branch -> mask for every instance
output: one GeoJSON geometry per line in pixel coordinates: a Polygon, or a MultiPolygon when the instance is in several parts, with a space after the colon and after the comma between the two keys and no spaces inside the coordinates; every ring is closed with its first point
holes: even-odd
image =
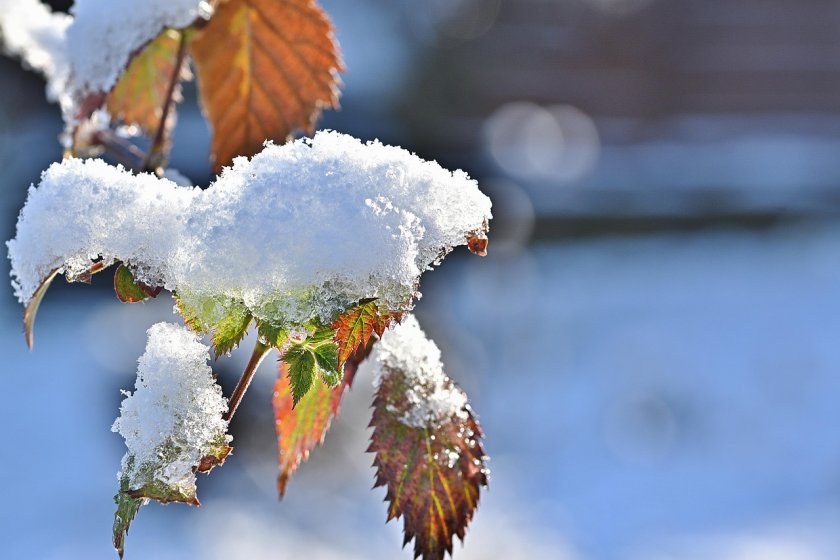
{"type": "Polygon", "coordinates": [[[160,120],[144,165],[145,171],[154,172],[164,165],[168,131],[167,123],[174,103],[174,94],[182,73],[183,66],[187,51],[187,38],[185,32],[179,31],[180,39],[174,67],[162,108],[160,120]]]}
{"type": "Polygon", "coordinates": [[[271,349],[271,346],[264,344],[258,340],[256,344],[250,359],[240,379],[229,400],[228,411],[223,415],[223,419],[229,422],[235,413],[258,367],[264,358],[271,349]]]}
{"type": "Polygon", "coordinates": [[[143,171],[147,157],[141,149],[125,139],[119,136],[112,129],[105,129],[96,132],[93,138],[94,144],[101,146],[108,153],[114,157],[117,161],[133,171],[138,172],[143,171]]]}

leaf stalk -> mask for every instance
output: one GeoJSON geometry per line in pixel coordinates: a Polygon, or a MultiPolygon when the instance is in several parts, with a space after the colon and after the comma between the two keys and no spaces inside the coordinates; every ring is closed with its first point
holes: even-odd
{"type": "Polygon", "coordinates": [[[231,420],[237,409],[254,376],[258,367],[264,358],[271,349],[271,346],[264,344],[258,340],[253,351],[250,359],[242,375],[229,400],[229,404],[227,412],[223,415],[223,419],[228,422],[231,420]]]}

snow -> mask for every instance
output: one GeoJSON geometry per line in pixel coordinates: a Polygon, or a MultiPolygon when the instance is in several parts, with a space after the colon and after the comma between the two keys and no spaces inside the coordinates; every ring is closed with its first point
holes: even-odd
{"type": "Polygon", "coordinates": [[[229,301],[244,303],[257,318],[297,325],[316,317],[326,321],[362,298],[377,297],[384,308],[402,309],[415,293],[421,273],[434,265],[455,246],[465,244],[468,233],[485,230],[490,214],[490,200],[478,190],[477,184],[461,171],[453,173],[401,149],[374,142],[366,143],[336,132],[319,132],[315,137],[280,146],[270,145],[250,160],[238,157],[207,190],[185,187],[151,175],[136,175],[98,160],[67,160],[53,165],[43,174],[39,187],[31,187],[17,226],[17,236],[8,243],[15,292],[21,303],[28,303],[41,279],[58,266],[72,279],[90,266],[91,259],[101,256],[107,263],[117,259],[127,264],[139,279],[151,285],[161,285],[201,309],[229,301]]]}
{"type": "Polygon", "coordinates": [[[119,479],[127,477],[130,489],[138,489],[158,481],[187,495],[195,495],[195,475],[193,470],[219,441],[230,442],[230,436],[225,436],[228,423],[221,418],[228,404],[207,363],[208,347],[184,327],[169,323],[157,323],[148,330],[148,341],[145,352],[138,361],[138,371],[134,394],[128,392],[121,405],[120,417],[113,423],[112,430],[124,436],[128,450],[123,459],[119,479]]]}
{"type": "Polygon", "coordinates": [[[75,124],[79,107],[87,96],[110,91],[134,54],[166,28],[185,28],[197,19],[210,13],[207,3],[199,0],[76,0],[69,15],[50,12],[49,7],[37,0],[0,0],[0,25],[6,50],[21,57],[26,64],[44,74],[48,82],[48,98],[61,104],[67,125],[75,124]]]}
{"type": "Polygon", "coordinates": [[[66,14],[51,12],[49,7],[38,0],[0,0],[0,37],[4,51],[8,54],[19,56],[26,66],[40,72],[48,78],[48,97],[55,102],[59,99],[63,85],[69,78],[69,61],[65,46],[67,29],[74,19],[66,14]]]}
{"type": "Polygon", "coordinates": [[[468,413],[468,400],[466,394],[452,383],[448,376],[444,373],[440,350],[424,333],[413,315],[408,315],[401,324],[386,332],[380,341],[375,345],[369,361],[374,366],[374,384],[377,388],[384,378],[391,375],[402,375],[408,388],[405,395],[408,405],[400,420],[405,425],[417,428],[437,427],[453,418],[467,419],[468,413]]]}

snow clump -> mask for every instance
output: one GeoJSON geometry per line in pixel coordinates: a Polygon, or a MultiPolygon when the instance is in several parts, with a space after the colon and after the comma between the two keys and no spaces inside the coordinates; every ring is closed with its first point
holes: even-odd
{"type": "Polygon", "coordinates": [[[148,340],[145,352],[138,360],[138,370],[134,393],[125,392],[119,416],[111,429],[123,436],[128,450],[123,459],[119,480],[127,479],[129,489],[138,490],[160,484],[169,491],[187,496],[195,497],[195,475],[193,471],[207,455],[230,442],[232,437],[226,435],[228,422],[221,418],[228,406],[220,387],[215,381],[208,365],[208,347],[201,343],[196,335],[181,326],[169,323],[159,323],[148,329],[148,340]]]}
{"type": "Polygon", "coordinates": [[[98,160],[68,160],[52,165],[42,176],[39,187],[31,187],[17,224],[17,236],[8,243],[13,288],[21,303],[28,304],[41,280],[57,267],[72,279],[88,270],[93,259],[102,258],[107,265],[118,259],[128,266],[139,281],[173,291],[192,308],[210,313],[233,302],[244,304],[256,318],[279,324],[303,324],[317,317],[325,322],[364,298],[377,298],[382,309],[404,310],[416,294],[420,274],[434,265],[455,246],[466,244],[467,235],[486,231],[491,202],[462,170],[453,173],[404,150],[333,132],[320,132],[312,139],[303,139],[281,146],[269,144],[252,159],[238,157],[207,190],[184,186],[147,174],[136,175],[98,160]]]}
{"type": "Polygon", "coordinates": [[[203,0],[75,0],[69,15],[52,12],[48,6],[38,0],[0,0],[0,38],[7,52],[18,56],[30,67],[41,72],[47,79],[48,98],[61,104],[66,124],[74,124],[86,97],[110,91],[134,54],[166,28],[185,28],[198,18],[208,16],[212,8],[203,0]]]}
{"type": "Polygon", "coordinates": [[[399,421],[413,428],[435,428],[455,418],[465,421],[468,417],[468,400],[466,394],[444,373],[440,350],[435,343],[426,336],[413,315],[409,315],[398,325],[385,333],[381,340],[374,346],[370,360],[374,369],[374,386],[378,387],[387,376],[400,375],[406,387],[405,395],[399,400],[407,403],[397,408],[389,404],[389,411],[400,416],[399,421]]]}

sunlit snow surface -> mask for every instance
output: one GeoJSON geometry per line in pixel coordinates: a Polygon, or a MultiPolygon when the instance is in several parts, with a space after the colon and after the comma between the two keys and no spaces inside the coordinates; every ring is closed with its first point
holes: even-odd
{"type": "Polygon", "coordinates": [[[383,377],[395,374],[400,375],[407,387],[406,398],[408,409],[400,419],[403,424],[417,428],[436,426],[455,417],[465,420],[468,416],[466,395],[460,388],[451,386],[450,380],[444,372],[440,351],[436,344],[426,336],[414,316],[410,315],[402,320],[400,324],[385,332],[380,342],[375,345],[373,351],[363,367],[371,367],[374,380],[374,387],[378,387],[383,377]]]}
{"type": "Polygon", "coordinates": [[[212,450],[213,444],[230,443],[226,436],[227,424],[221,417],[228,407],[220,386],[215,381],[208,363],[209,347],[201,343],[196,335],[183,326],[170,323],[158,323],[149,328],[146,349],[138,361],[138,372],[134,393],[127,393],[121,405],[120,414],[111,429],[124,437],[128,450],[123,460],[119,478],[127,478],[129,489],[136,490],[156,482],[187,495],[195,495],[195,468],[212,450]]]}
{"type": "Polygon", "coordinates": [[[252,159],[237,158],[207,190],[182,187],[149,174],[135,175],[97,160],[68,160],[53,165],[43,174],[39,187],[31,188],[9,248],[17,295],[24,304],[51,270],[63,266],[71,277],[85,271],[96,256],[125,262],[140,280],[178,292],[181,297],[225,297],[246,303],[256,317],[282,322],[301,323],[318,316],[326,320],[361,299],[376,297],[385,309],[397,310],[413,295],[420,274],[438,262],[453,247],[466,244],[467,234],[483,231],[490,217],[490,201],[463,171],[451,172],[399,148],[361,141],[337,132],[318,132],[313,139],[302,139],[283,146],[269,145],[252,159]]]}
{"type": "MultiPolygon", "coordinates": [[[[450,261],[424,279],[425,297],[417,310],[425,330],[440,345],[448,373],[467,391],[485,431],[494,477],[456,558],[474,560],[492,558],[606,560],[833,560],[840,556],[840,434],[836,428],[840,421],[840,227],[826,226],[754,234],[735,231],[571,243],[450,261]]],[[[124,451],[121,439],[107,431],[120,403],[119,388],[131,388],[148,326],[173,318],[168,300],[126,307],[80,284],[48,294],[38,318],[39,340],[30,354],[19,331],[19,309],[7,290],[0,339],[4,360],[0,419],[7,428],[0,474],[8,481],[0,522],[5,554],[12,558],[109,558],[115,470],[124,451]]],[[[385,524],[384,491],[372,490],[371,456],[365,452],[373,379],[359,377],[325,443],[292,480],[285,500],[278,504],[275,492],[276,461],[270,401],[276,361],[265,361],[232,427],[237,449],[224,467],[198,480],[202,508],[151,505],[141,511],[127,538],[128,558],[221,558],[405,559],[398,523],[385,524]]],[[[225,376],[231,387],[255,340],[251,333],[225,376]]]]}

